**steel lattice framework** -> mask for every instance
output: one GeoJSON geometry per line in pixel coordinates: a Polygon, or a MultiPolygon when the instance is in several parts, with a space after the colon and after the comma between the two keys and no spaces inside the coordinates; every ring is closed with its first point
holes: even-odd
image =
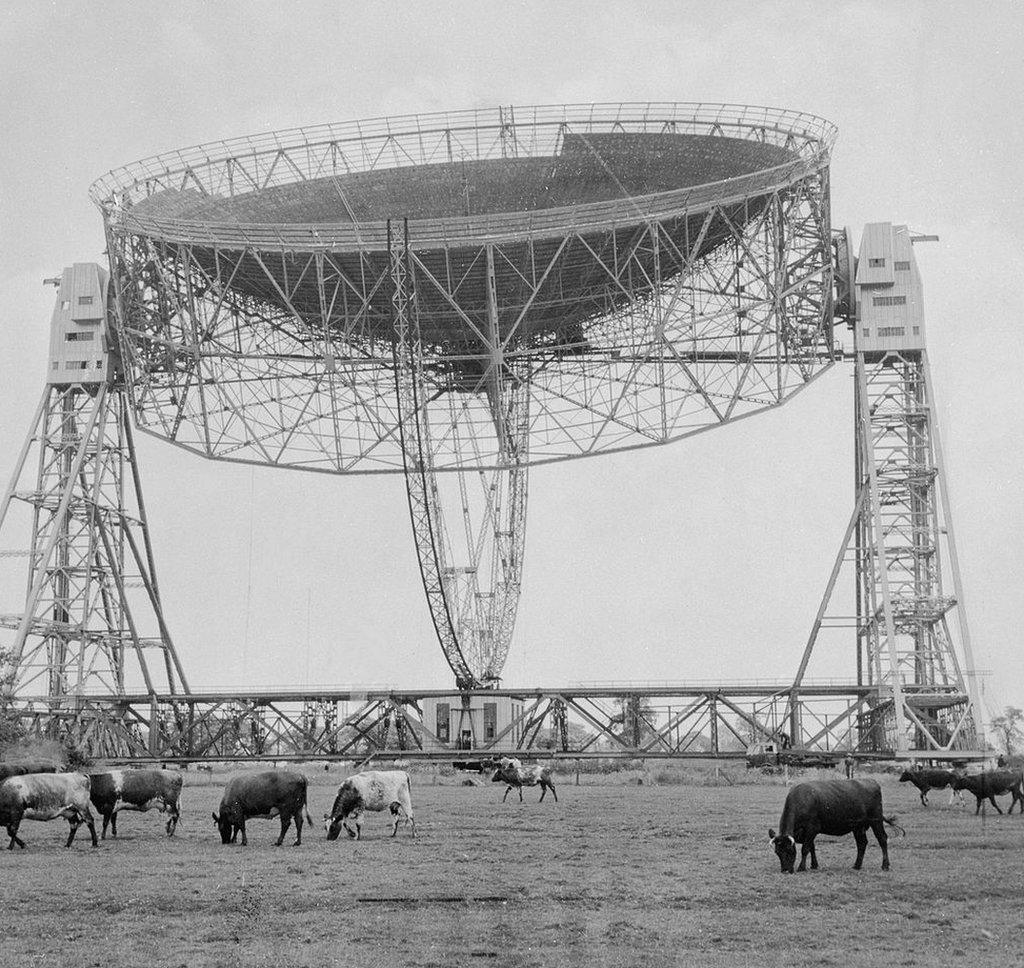
{"type": "Polygon", "coordinates": [[[47,696],[50,710],[72,711],[86,694],[120,695],[139,689],[173,694],[189,688],[163,617],[126,400],[123,391],[103,382],[47,386],[0,508],[1,527],[14,501],[30,510],[27,593],[23,612],[0,615],[0,642],[13,661],[12,693],[47,696]],[[35,465],[35,479],[26,480],[25,467],[35,465]]]}
{"type": "Polygon", "coordinates": [[[92,188],[105,220],[127,385],[141,428],[208,457],[338,473],[404,472],[426,593],[440,642],[461,686],[497,682],[509,646],[521,581],[528,465],[674,441],[782,403],[833,362],[828,162],[835,129],[818,118],[770,109],[719,105],[620,104],[525,108],[388,119],[287,132],[164,155],[112,173],[92,188]]]}

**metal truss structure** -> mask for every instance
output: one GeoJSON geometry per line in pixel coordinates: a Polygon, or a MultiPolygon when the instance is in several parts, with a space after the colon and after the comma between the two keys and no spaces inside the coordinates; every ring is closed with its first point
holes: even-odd
{"type": "Polygon", "coordinates": [[[79,710],[60,712],[29,703],[20,712],[28,729],[51,729],[107,760],[177,762],[268,760],[364,760],[370,757],[439,760],[515,755],[561,759],[743,758],[752,744],[775,742],[837,760],[855,750],[860,755],[885,755],[887,750],[862,750],[858,744],[858,718],[850,712],[871,701],[874,686],[804,682],[800,693],[800,734],[790,737],[791,689],[788,683],[746,683],[476,691],[455,696],[441,691],[301,692],[257,691],[216,695],[87,697],[79,710]],[[491,739],[476,734],[469,743],[438,738],[423,713],[426,702],[437,697],[469,702],[476,698],[516,700],[522,710],[491,739]]]}
{"type": "Polygon", "coordinates": [[[163,617],[127,403],[123,391],[104,378],[96,383],[49,384],[44,392],[0,507],[0,533],[28,550],[7,550],[3,555],[28,559],[27,592],[21,610],[0,615],[0,649],[8,655],[12,666],[4,677],[6,689],[16,695],[46,695],[45,706],[54,714],[76,715],[85,694],[121,695],[138,690],[175,694],[189,688],[163,617]],[[13,503],[28,509],[27,531],[20,539],[14,536],[13,503]],[[36,469],[33,477],[25,473],[27,467],[36,469]]]}
{"type": "Polygon", "coordinates": [[[109,174],[91,192],[104,214],[127,387],[141,428],[207,457],[337,473],[405,473],[424,587],[439,640],[460,686],[496,685],[509,647],[519,595],[525,534],[527,465],[666,443],[781,404],[833,362],[828,163],[834,128],[817,118],[769,109],[721,105],[619,104],[516,109],[388,119],[295,131],[164,155],[109,174]],[[382,214],[382,198],[410,213],[400,234],[382,214]]]}
{"type": "MultiPolygon", "coordinates": [[[[812,754],[964,759],[979,755],[984,739],[924,340],[919,326],[860,327],[858,300],[870,296],[883,314],[910,305],[891,280],[883,296],[873,256],[855,282],[850,233],[831,235],[828,160],[834,131],[826,121],[767,109],[649,104],[571,106],[395,119],[292,132],[162,156],[109,175],[92,190],[104,216],[112,276],[86,265],[65,269],[53,325],[50,377],[0,508],[0,536],[11,534],[13,508],[27,512],[26,539],[0,555],[29,558],[25,605],[0,616],[0,649],[12,658],[0,701],[30,729],[72,741],[99,758],[127,761],[488,757],[508,753],[580,759],[739,756],[760,742],[812,754]],[[839,358],[831,330],[835,316],[854,322],[856,491],[852,514],[795,677],[792,682],[501,689],[523,579],[528,466],[677,440],[781,404],[839,358]],[[132,416],[145,431],[211,458],[333,473],[403,473],[426,600],[459,694],[428,690],[190,693],[163,617],[132,434],[132,416]],[[431,709],[452,699],[472,725],[471,705],[482,696],[509,712],[502,728],[452,739],[430,724],[431,709]],[[807,673],[831,628],[845,630],[844,656],[856,658],[856,675],[845,682],[812,680],[807,673]],[[696,147],[696,157],[741,174],[667,187],[657,166],[696,147]],[[378,197],[430,206],[400,222],[378,217],[378,197]],[[854,602],[840,603],[845,568],[854,602]]],[[[883,225],[870,238],[905,247],[896,265],[920,288],[905,228],[883,225]]]]}
{"type": "MultiPolygon", "coordinates": [[[[902,756],[938,757],[983,749],[983,724],[976,718],[980,703],[944,473],[926,350],[855,351],[856,472],[858,484],[854,508],[794,682],[794,697],[800,695],[801,681],[823,628],[853,628],[856,639],[857,683],[870,688],[856,711],[859,727],[858,749],[891,750],[902,756]],[[852,566],[855,585],[855,614],[839,614],[833,597],[839,577],[852,566]],[[949,624],[955,618],[962,660],[949,624]]],[[[794,704],[791,725],[799,731],[799,704],[794,704]]]]}

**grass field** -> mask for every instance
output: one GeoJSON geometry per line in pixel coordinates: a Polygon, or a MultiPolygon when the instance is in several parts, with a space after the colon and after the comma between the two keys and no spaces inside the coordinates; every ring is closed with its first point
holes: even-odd
{"type": "Polygon", "coordinates": [[[367,814],[363,840],[327,843],[321,821],[343,772],[310,772],[310,811],[317,823],[301,847],[274,848],[277,821],[252,821],[248,848],[221,845],[210,815],[218,804],[224,777],[187,774],[178,836],[164,838],[159,814],[122,814],[120,839],[90,849],[84,827],[71,850],[65,851],[66,822],[22,824],[28,850],[0,853],[0,964],[22,966],[335,965],[382,966],[522,965],[873,966],[877,965],[1024,964],[1024,818],[946,807],[947,793],[933,791],[931,808],[921,808],[915,790],[882,777],[885,812],[896,812],[908,836],[890,840],[893,871],[880,871],[880,854],[872,836],[862,872],[853,872],[854,840],[819,838],[820,871],[784,877],[767,845],[767,826],[776,826],[786,788],[779,782],[708,785],[628,783],[622,776],[559,778],[559,802],[537,803],[536,788],[501,804],[502,785],[461,786],[461,779],[413,774],[413,795],[419,835],[414,841],[404,826],[393,841],[383,815],[367,814]]]}

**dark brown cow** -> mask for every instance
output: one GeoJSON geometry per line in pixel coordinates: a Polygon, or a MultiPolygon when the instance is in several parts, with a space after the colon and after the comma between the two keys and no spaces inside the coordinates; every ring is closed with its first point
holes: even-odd
{"type": "Polygon", "coordinates": [[[183,779],[180,773],[164,770],[120,770],[90,775],[91,791],[91,801],[103,819],[102,838],[106,838],[107,829],[109,824],[113,836],[117,838],[117,816],[120,811],[134,811],[145,812],[154,808],[169,815],[165,827],[168,837],[173,835],[180,817],[180,801],[183,779]]]}
{"type": "Polygon", "coordinates": [[[929,769],[921,769],[917,770],[905,770],[899,778],[899,782],[911,782],[918,790],[922,805],[928,806],[927,794],[932,789],[942,789],[949,788],[953,791],[950,801],[951,805],[954,798],[960,797],[962,802],[962,795],[956,790],[955,784],[959,774],[951,770],[929,769]]]}
{"type": "Polygon", "coordinates": [[[25,760],[13,762],[0,762],[0,783],[12,776],[34,774],[55,773],[59,771],[59,766],[55,762],[47,760],[25,760]]]}
{"type": "Polygon", "coordinates": [[[820,834],[839,837],[853,832],[857,848],[854,869],[860,870],[867,845],[867,828],[872,830],[882,850],[882,870],[890,870],[885,823],[899,829],[892,819],[884,817],[880,785],[872,779],[808,781],[794,786],[787,795],[780,821],[779,833],[769,829],[770,841],[779,859],[783,873],[793,873],[798,842],[802,845],[801,861],[797,870],[805,872],[808,855],[813,869],[818,869],[814,840],[820,834]]]}
{"type": "Polygon", "coordinates": [[[967,790],[975,796],[977,801],[976,816],[980,810],[983,802],[987,798],[999,814],[1003,812],[995,801],[996,796],[1010,793],[1012,798],[1008,813],[1012,813],[1015,804],[1020,803],[1020,812],[1024,814],[1024,794],[1021,789],[1024,784],[1024,776],[1021,771],[1003,770],[993,770],[977,774],[959,776],[954,785],[954,790],[967,790]]]}
{"type": "MultiPolygon", "coordinates": [[[[307,779],[303,775],[281,770],[272,770],[242,775],[229,781],[222,797],[219,812],[212,815],[221,835],[223,844],[234,843],[240,830],[243,846],[247,845],[246,820],[255,818],[264,819],[280,817],[281,831],[275,846],[282,844],[289,825],[294,819],[297,836],[295,847],[301,844],[303,813],[307,805],[307,779]]],[[[306,821],[312,823],[307,810],[306,821]]]]}

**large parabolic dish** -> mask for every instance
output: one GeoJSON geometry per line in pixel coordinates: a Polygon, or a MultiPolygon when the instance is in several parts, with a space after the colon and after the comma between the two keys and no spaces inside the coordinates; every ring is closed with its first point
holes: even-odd
{"type": "Polygon", "coordinates": [[[105,220],[125,377],[140,427],[208,457],[342,473],[405,472],[424,582],[442,645],[462,685],[496,680],[508,650],[521,576],[528,465],[668,442],[781,403],[832,362],[832,285],[828,169],[834,127],[814,116],[761,107],[674,103],[518,107],[361,121],[267,134],[167,153],[109,173],[90,190],[105,220]]]}

